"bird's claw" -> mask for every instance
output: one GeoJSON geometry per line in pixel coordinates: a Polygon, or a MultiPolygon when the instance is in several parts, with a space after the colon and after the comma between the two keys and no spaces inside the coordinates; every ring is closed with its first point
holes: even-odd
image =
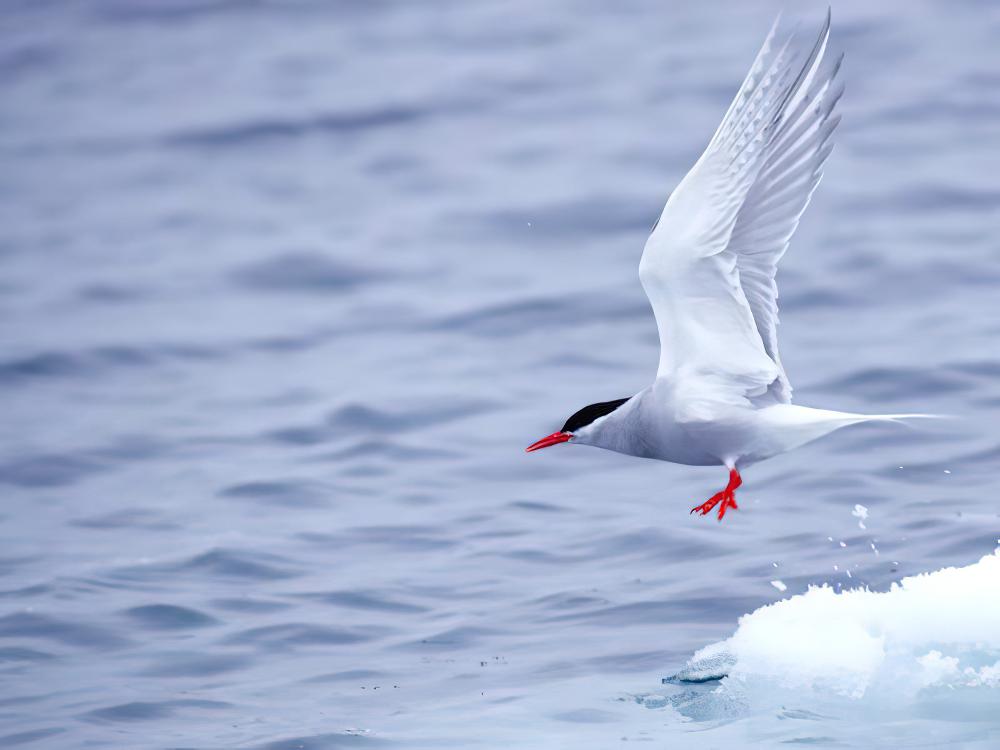
{"type": "Polygon", "coordinates": [[[710,513],[718,504],[718,520],[720,521],[724,518],[726,511],[730,509],[737,510],[738,506],[735,499],[735,490],[743,483],[738,473],[735,469],[731,469],[729,483],[725,489],[717,493],[704,503],[691,509],[690,513],[697,513],[704,516],[710,513]]]}
{"type": "Polygon", "coordinates": [[[725,490],[714,495],[708,500],[701,504],[691,509],[690,513],[692,514],[697,513],[704,516],[711,512],[715,507],[725,496],[725,490]]]}
{"type": "Polygon", "coordinates": [[[718,504],[718,520],[721,521],[724,517],[727,510],[731,509],[736,510],[738,506],[735,500],[735,493],[724,491],[718,493],[702,504],[691,509],[690,514],[698,513],[703,516],[708,515],[718,504]]]}
{"type": "Polygon", "coordinates": [[[721,522],[725,514],[728,509],[738,510],[738,506],[735,500],[735,493],[728,493],[723,499],[718,511],[718,520],[721,522]]]}

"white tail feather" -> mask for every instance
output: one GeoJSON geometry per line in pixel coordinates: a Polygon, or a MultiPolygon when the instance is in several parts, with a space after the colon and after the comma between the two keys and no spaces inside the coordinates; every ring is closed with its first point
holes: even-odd
{"type": "Polygon", "coordinates": [[[760,442],[756,450],[748,453],[762,458],[791,450],[842,428],[866,422],[890,422],[904,424],[910,419],[940,419],[940,415],[922,414],[895,414],[871,415],[848,413],[789,404],[779,404],[762,409],[757,412],[761,420],[760,442]]]}
{"type": "Polygon", "coordinates": [[[922,413],[912,413],[908,414],[865,415],[851,415],[859,417],[863,421],[885,421],[910,425],[903,420],[918,419],[949,419],[947,415],[930,414],[922,413]]]}

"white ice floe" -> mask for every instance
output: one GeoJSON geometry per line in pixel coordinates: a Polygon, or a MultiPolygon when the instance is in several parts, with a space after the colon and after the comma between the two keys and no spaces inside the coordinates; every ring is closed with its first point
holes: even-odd
{"type": "Polygon", "coordinates": [[[741,618],[733,637],[699,650],[675,679],[685,681],[723,680],[715,690],[717,699],[750,707],[759,700],[761,706],[794,694],[796,701],[809,696],[881,706],[921,703],[925,710],[938,699],[981,706],[1000,723],[1000,549],[978,562],[963,568],[950,568],[906,578],[883,593],[858,588],[839,592],[825,585],[763,607],[741,618]]]}

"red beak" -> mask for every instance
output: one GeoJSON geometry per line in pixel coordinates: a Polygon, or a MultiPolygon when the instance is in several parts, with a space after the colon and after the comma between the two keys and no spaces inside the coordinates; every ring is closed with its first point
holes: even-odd
{"type": "Polygon", "coordinates": [[[539,440],[526,448],[526,452],[530,452],[568,441],[573,437],[572,433],[564,432],[559,431],[554,433],[539,440]]]}

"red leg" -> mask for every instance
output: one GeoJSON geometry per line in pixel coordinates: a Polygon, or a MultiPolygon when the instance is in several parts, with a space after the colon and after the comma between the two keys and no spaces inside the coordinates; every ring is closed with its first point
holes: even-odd
{"type": "Polygon", "coordinates": [[[724,490],[714,495],[706,502],[691,509],[691,513],[699,513],[702,515],[706,515],[714,509],[716,505],[719,505],[718,518],[721,521],[728,509],[737,510],[738,506],[735,500],[735,490],[742,484],[742,480],[737,470],[733,467],[730,471],[728,484],[724,490]]]}

